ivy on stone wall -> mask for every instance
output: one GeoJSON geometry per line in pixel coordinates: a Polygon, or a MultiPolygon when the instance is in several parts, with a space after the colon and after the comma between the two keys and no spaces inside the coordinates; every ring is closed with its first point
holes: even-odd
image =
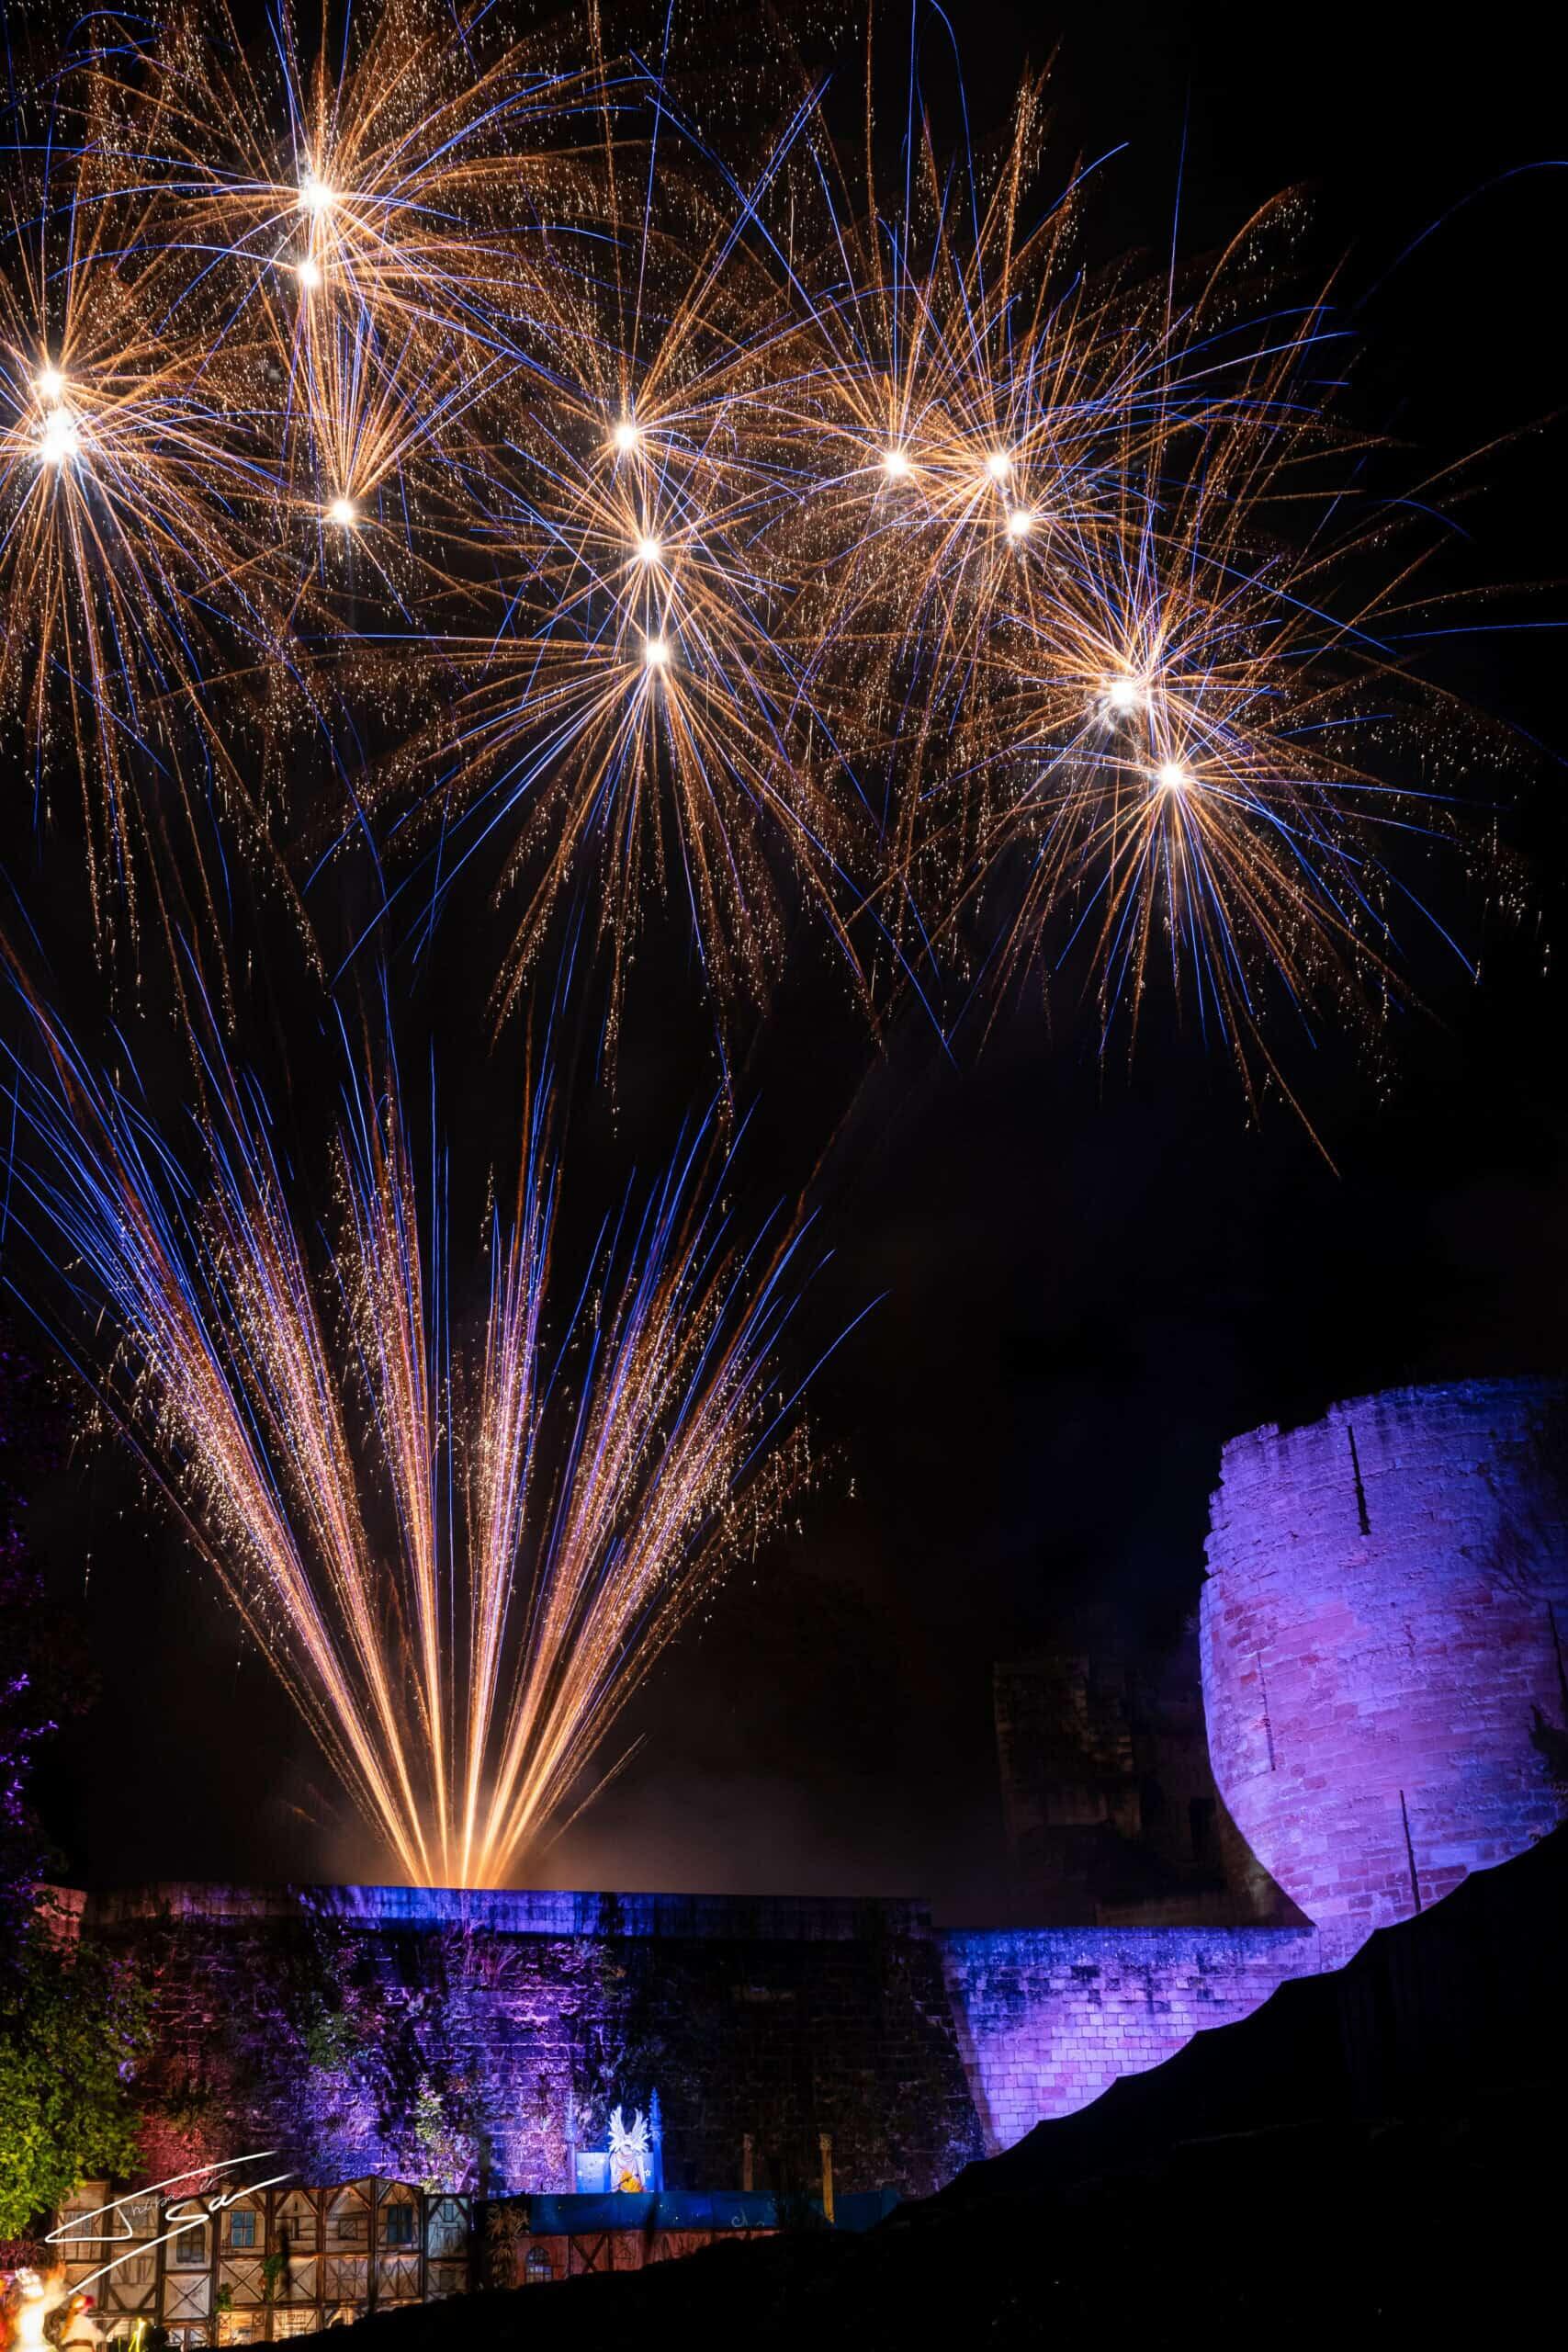
{"type": "Polygon", "coordinates": [[[938,1939],[871,1908],[827,1933],[795,1931],[791,1905],[777,1935],[747,1902],[719,1933],[705,1902],[678,1929],[628,1901],[624,1920],[595,1898],[592,1930],[521,1928],[492,1917],[483,1897],[468,1918],[422,1917],[420,1905],[322,1890],[204,1906],[179,1897],[161,1917],[143,1905],[89,1921],[89,1931],[157,1972],[161,2018],[156,2063],[146,2077],[150,2166],[162,2172],[263,2146],[310,2181],[339,2180],[376,2172],[493,2195],[566,2188],[571,2148],[604,2148],[610,2108],[647,2109],[657,2087],[663,2109],[666,2177],[671,2188],[739,2186],[749,2139],[756,2186],[816,2194],[823,2133],[831,2135],[840,2191],[891,2186],[923,2196],[981,2152],[980,2128],[953,2027],[938,1939]],[[159,2120],[180,2100],[203,2138],[188,2146],[159,2120]]]}

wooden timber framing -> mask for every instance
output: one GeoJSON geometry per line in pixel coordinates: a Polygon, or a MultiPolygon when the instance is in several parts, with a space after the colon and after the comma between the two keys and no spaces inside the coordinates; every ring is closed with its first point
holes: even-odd
{"type": "Polygon", "coordinates": [[[319,2188],[292,2183],[232,2194],[232,2200],[194,2225],[177,2226],[191,2199],[144,2192],[121,2195],[96,2222],[85,2218],[115,2198],[107,2183],[84,2183],[59,2215],[64,2281],[70,2289],[84,2284],[96,2300],[95,2319],[110,2342],[133,2336],[139,2320],[164,2327],[177,2347],[239,2346],[286,2340],[385,2310],[466,2292],[473,2283],[473,2199],[374,2176],[319,2188]]]}

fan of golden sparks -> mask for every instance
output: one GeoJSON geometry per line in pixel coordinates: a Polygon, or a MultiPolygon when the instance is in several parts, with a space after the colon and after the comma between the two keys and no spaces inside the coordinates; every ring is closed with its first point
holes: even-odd
{"type": "Polygon", "coordinates": [[[662,1178],[612,1206],[596,1255],[568,1287],[554,1262],[560,1172],[550,1145],[547,1080],[527,1119],[512,1207],[488,1231],[489,1300],[477,1349],[455,1359],[446,1325],[448,1249],[440,1170],[422,1199],[390,1057],[350,1069],[336,1142],[328,1249],[316,1253],[254,1084],[226,1063],[209,1023],[197,1038],[201,1102],[189,1152],[153,1127],[134,1083],[96,1073],[36,999],[27,998],[42,1056],[17,1062],[12,1218],[70,1277],[98,1351],[113,1344],[97,1392],[215,1570],[360,1809],[415,1883],[504,1884],[563,1811],[652,1661],[730,1564],[766,1536],[807,1472],[804,1429],[778,1385],[780,1343],[807,1277],[795,1219],[742,1234],[723,1197],[731,1162],[706,1127],[688,1135],[662,1178]]]}

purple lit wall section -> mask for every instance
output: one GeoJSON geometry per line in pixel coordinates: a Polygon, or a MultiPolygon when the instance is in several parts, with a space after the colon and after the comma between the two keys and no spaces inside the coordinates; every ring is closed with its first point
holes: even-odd
{"type": "Polygon", "coordinates": [[[410,2130],[421,2085],[439,2092],[470,2156],[482,2134],[492,2188],[538,2192],[568,2185],[568,2102],[596,2082],[636,2104],[660,2091],[670,2184],[707,2188],[739,2185],[748,2135],[765,2187],[807,2177],[822,2131],[832,2133],[840,2188],[928,2193],[984,2151],[1010,2145],[1040,2120],[1089,2104],[1119,2075],[1158,2064],[1202,2028],[1247,2014],[1281,1981],[1319,1964],[1312,1929],[1162,1928],[937,1931],[920,1905],[642,1895],[423,1894],[399,1888],[254,1890],[165,1886],[88,1898],[86,1931],[134,1947],[161,1982],[159,2060],[149,2090],[174,2123],[173,2135],[150,2118],[146,2156],[154,2172],[223,2154],[238,2144],[281,2148],[305,2177],[425,2177],[426,2156],[410,2130]]]}
{"type": "Polygon", "coordinates": [[[1173,2055],[1197,2032],[1247,2016],[1289,1977],[1315,1973],[1320,1964],[1318,1938],[1311,1928],[1083,1928],[945,1933],[941,1937],[945,1976],[988,2154],[1011,2146],[1041,2120],[1069,2114],[1093,2101],[1120,2075],[1140,2073],[1173,2055]]]}
{"type": "Polygon", "coordinates": [[[1510,1859],[1551,1827],[1562,1810],[1541,1746],[1541,1726],[1562,1727],[1567,1699],[1561,1641],[1568,1627],[1568,1560],[1563,1480],[1568,1389],[1561,1381],[1511,1381],[1399,1390],[1336,1406],[1320,1423],[1286,1431],[1266,1426],[1226,1445],[1213,1506],[1201,1627],[1204,1702],[1215,1779],[1236,1824],[1258,1859],[1322,1933],[1325,1966],[1347,1960],[1374,1928],[1406,1917],[1450,1892],[1471,1871],[1510,1859]]]}
{"type": "Polygon", "coordinates": [[[1258,1430],[1225,1448],[1201,1622],[1205,1707],[1215,1780],[1240,1832],[1312,1925],[937,1930],[919,1903],[556,1893],[461,1894],[385,1887],[255,1889],[169,1886],[88,1897],[82,1928],[133,1952],[159,1987],[160,2052],[149,2079],[148,2159],[154,2173],[248,2146],[276,2148],[311,2181],[377,2172],[451,2188],[546,2191],[570,2185],[570,2115],[585,2097],[664,2101],[667,2177],[671,2188],[738,2187],[749,2140],[761,2188],[808,2187],[829,2133],[840,2189],[928,2194],[969,2162],[1175,2053],[1199,2030],[1248,2015],[1287,1979],[1341,1962],[1373,1928],[1438,1899],[1472,1870],[1512,1857],[1555,1823],[1567,1688],[1559,1641],[1568,1617],[1562,1472],[1568,1386],[1527,1381],[1403,1391],[1339,1407],[1310,1429],[1258,1430]]]}
{"type": "Polygon", "coordinates": [[[135,1956],[159,1987],[159,2050],[142,2086],[152,2113],[144,2144],[155,2170],[263,2145],[310,2181],[385,2175],[491,2192],[558,2192],[574,2186],[571,2145],[598,2145],[609,2106],[663,2104],[665,2182],[673,2189],[739,2187],[750,2138],[758,2188],[808,2191],[820,2177],[820,2135],[831,2135],[839,2188],[930,2193],[983,2151],[982,2137],[928,1912],[918,1903],[555,1893],[426,1894],[397,1887],[244,1889],[168,1884],[88,1897],[82,1930],[135,1956]]]}

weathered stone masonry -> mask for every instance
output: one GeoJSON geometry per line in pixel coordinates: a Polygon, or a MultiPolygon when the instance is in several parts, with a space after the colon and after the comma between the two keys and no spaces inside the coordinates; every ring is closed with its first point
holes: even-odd
{"type": "Polygon", "coordinates": [[[1225,1448],[1201,1620],[1204,1702],[1215,1781],[1239,1829],[1311,1926],[1092,1926],[939,1933],[919,1904],[527,1893],[468,1894],[389,1888],[248,1890],[169,1887],[86,1898],[81,1930],[131,1950],[159,1987],[159,2053],[148,2080],[150,2176],[265,2145],[312,2182],[377,2174],[446,2187],[547,2192],[571,2185],[570,2128],[592,2135],[613,2100],[663,2100],[665,2177],[671,2188],[739,2187],[748,2137],[756,2187],[790,2192],[812,2187],[829,2134],[838,2189],[929,2193],[969,2161],[1175,2052],[1198,2030],[1247,2015],[1288,1977],[1338,1964],[1375,1926],[1404,1917],[1548,1831],[1562,1808],[1551,1767],[1568,1719],[1564,1384],[1519,1381],[1407,1391],[1339,1406],[1311,1429],[1258,1430],[1225,1448]]]}
{"type": "Polygon", "coordinates": [[[954,2015],[988,2152],[1009,2147],[1043,2118],[1069,2113],[1093,2101],[1120,2075],[1138,2073],[1171,2056],[1197,2032],[1249,2014],[1289,1976],[1315,1972],[1320,1964],[1317,1935],[1306,1928],[1091,1928],[944,1933],[940,1939],[954,2015]]]}
{"type": "Polygon", "coordinates": [[[1250,2011],[1286,1976],[1317,1965],[1311,1930],[1100,1929],[937,1933],[918,1905],[554,1894],[429,1894],[399,1888],[254,1891],[171,1886],[88,1900],[85,1931],[129,1943],[157,1976],[162,2020],[156,2070],[145,2086],[158,2122],[146,2151],[154,2175],[252,2145],[275,2147],[308,2178],[342,2179],[375,2171],[420,2179],[458,2164],[499,2191],[561,2189],[569,2180],[568,2113],[660,2089],[665,2118],[666,2177],[671,2188],[738,2184],[744,2135],[751,2135],[759,2186],[808,2187],[822,2132],[831,2133],[838,2188],[928,2193],[972,2158],[1093,2098],[1117,2076],[1159,2062],[1202,2027],[1250,2011]]]}
{"type": "Polygon", "coordinates": [[[424,1894],[398,1887],[257,1891],[171,1886],[89,1899],[83,1931],[128,1945],[157,1976],[162,2022],[149,2101],[170,2120],[147,2151],[154,2171],[255,2145],[276,2147],[310,2180],[380,2172],[418,2180],[441,2168],[433,2143],[495,2192],[569,2187],[568,2114],[585,2109],[591,2133],[610,2102],[661,2096],[669,2188],[739,2185],[743,2138],[751,2135],[758,2186],[801,2191],[816,2181],[820,2133],[831,2134],[838,2187],[929,2192],[983,2149],[928,1914],[911,1904],[528,1894],[424,1894]]]}
{"type": "Polygon", "coordinates": [[[1562,1382],[1517,1380],[1401,1390],[1340,1404],[1310,1428],[1258,1430],[1226,1445],[1212,1519],[1201,1626],[1204,1702],[1214,1775],[1235,1823],[1260,1861],[1323,1934],[1325,1965],[1346,1959],[1375,1927],[1401,1920],[1452,1890],[1470,1871],[1510,1859],[1551,1827],[1562,1810],[1537,1737],[1543,1723],[1562,1731],[1568,1704],[1562,1643],[1568,1634],[1567,1389],[1562,1382]]]}

